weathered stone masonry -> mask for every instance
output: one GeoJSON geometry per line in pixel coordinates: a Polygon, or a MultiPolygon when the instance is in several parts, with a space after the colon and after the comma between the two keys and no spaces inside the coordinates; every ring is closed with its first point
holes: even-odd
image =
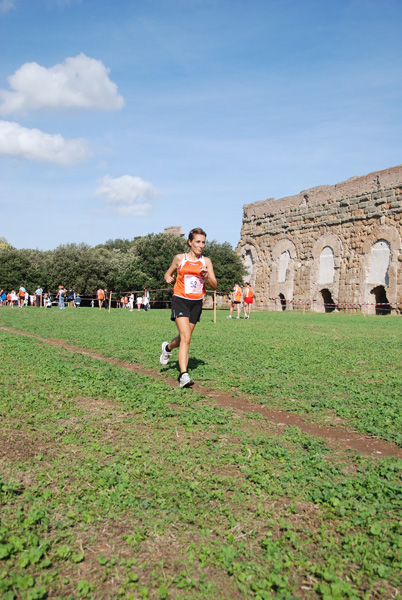
{"type": "Polygon", "coordinates": [[[399,311],[402,307],[402,258],[401,244],[402,224],[402,165],[360,177],[355,177],[336,185],[315,187],[292,197],[255,202],[244,206],[241,236],[237,249],[249,273],[248,277],[256,291],[256,306],[277,310],[305,307],[322,312],[334,309],[363,311],[367,313],[399,311]]]}

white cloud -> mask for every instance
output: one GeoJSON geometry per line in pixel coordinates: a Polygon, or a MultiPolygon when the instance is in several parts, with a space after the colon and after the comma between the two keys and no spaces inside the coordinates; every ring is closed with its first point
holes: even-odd
{"type": "Polygon", "coordinates": [[[110,80],[108,76],[109,71],[100,60],[92,59],[82,53],[74,57],[69,57],[61,64],[46,68],[36,63],[25,63],[12,75],[8,78],[9,86],[14,91],[0,90],[0,112],[4,115],[31,110],[46,109],[85,109],[116,110],[122,108],[125,100],[117,93],[117,85],[110,80]]]}
{"type": "Polygon", "coordinates": [[[144,216],[148,215],[152,207],[151,202],[157,197],[157,192],[153,185],[139,177],[134,177],[129,175],[125,175],[118,178],[112,178],[107,175],[99,180],[99,185],[95,192],[94,197],[104,197],[104,206],[116,214],[130,216],[144,216]]]}
{"type": "Polygon", "coordinates": [[[63,166],[70,166],[84,161],[88,159],[90,155],[86,141],[79,138],[78,139],[66,140],[59,134],[54,135],[43,132],[37,129],[30,129],[23,127],[18,123],[6,121],[0,121],[0,155],[4,155],[13,156],[30,160],[53,163],[63,166]]]}
{"type": "Polygon", "coordinates": [[[0,13],[6,14],[7,13],[13,9],[15,8],[16,0],[0,0],[0,13]]]}

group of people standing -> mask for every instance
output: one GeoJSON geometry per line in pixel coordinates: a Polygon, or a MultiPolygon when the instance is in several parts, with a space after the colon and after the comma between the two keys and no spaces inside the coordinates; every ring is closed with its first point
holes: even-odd
{"type": "MultiPolygon", "coordinates": [[[[60,285],[57,292],[56,296],[56,300],[60,309],[65,309],[67,301],[69,308],[76,308],[80,307],[81,303],[81,299],[80,295],[75,292],[73,288],[66,289],[63,285],[60,285]]],[[[47,295],[45,293],[44,304],[47,308],[50,308],[52,304],[52,296],[49,291],[47,295]]]]}
{"type": "MultiPolygon", "coordinates": [[[[16,293],[15,289],[8,293],[3,290],[0,290],[0,305],[6,305],[12,307],[17,307],[21,308],[28,305],[30,301],[30,295],[22,285],[16,293]]],[[[32,304],[32,298],[31,301],[32,304]]]]}
{"type": "Polygon", "coordinates": [[[237,319],[240,319],[241,308],[243,303],[244,319],[249,319],[251,314],[252,305],[254,300],[254,293],[250,283],[246,282],[244,289],[242,290],[239,283],[237,281],[233,288],[231,296],[231,302],[229,316],[226,318],[231,319],[234,308],[236,308],[237,314],[237,319]]]}
{"type": "MultiPolygon", "coordinates": [[[[137,304],[137,310],[140,311],[142,305],[145,311],[148,311],[150,307],[150,298],[148,289],[145,286],[142,295],[138,292],[135,299],[134,291],[124,296],[118,297],[116,304],[116,308],[126,308],[133,312],[134,309],[134,305],[137,304]]],[[[112,293],[106,289],[99,288],[96,295],[100,311],[104,305],[106,309],[109,309],[112,293]]],[[[94,302],[92,301],[91,305],[94,306],[94,302]]]]}

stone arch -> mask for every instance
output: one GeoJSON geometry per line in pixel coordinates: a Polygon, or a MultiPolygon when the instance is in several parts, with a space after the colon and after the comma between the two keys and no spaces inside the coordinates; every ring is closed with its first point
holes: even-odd
{"type": "Polygon", "coordinates": [[[296,247],[291,240],[284,238],[277,242],[272,251],[272,264],[270,280],[270,298],[275,299],[271,301],[273,309],[281,310],[285,307],[291,309],[293,300],[294,288],[295,264],[297,257],[296,247]]]}
{"type": "Polygon", "coordinates": [[[257,268],[259,263],[259,259],[257,251],[254,245],[250,243],[246,243],[241,247],[239,254],[244,266],[246,270],[246,274],[244,278],[244,282],[249,281],[252,287],[255,287],[256,278],[257,272],[257,268]]]}
{"type": "Polygon", "coordinates": [[[401,250],[401,239],[398,230],[391,226],[384,225],[375,227],[367,237],[363,245],[363,252],[361,264],[360,285],[360,302],[362,305],[362,311],[369,314],[379,314],[377,305],[381,304],[378,299],[382,286],[386,298],[390,305],[390,310],[398,300],[397,296],[398,274],[398,260],[401,250]]]}
{"type": "Polygon", "coordinates": [[[343,247],[339,237],[331,232],[327,232],[314,243],[312,254],[313,261],[312,263],[310,284],[311,294],[311,310],[318,312],[331,312],[326,309],[326,305],[331,304],[337,305],[339,297],[340,274],[340,270],[343,254],[343,247]],[[331,303],[325,301],[329,296],[331,299],[331,303]]]}
{"type": "Polygon", "coordinates": [[[334,282],[335,274],[335,269],[334,252],[332,246],[325,246],[320,254],[319,263],[318,284],[324,284],[328,283],[332,284],[334,282]]]}
{"type": "Polygon", "coordinates": [[[375,304],[375,315],[387,315],[391,313],[392,308],[389,302],[386,294],[385,287],[380,285],[372,289],[370,293],[371,299],[374,301],[371,303],[375,304]]]}
{"type": "Polygon", "coordinates": [[[389,283],[389,272],[391,249],[389,242],[383,239],[380,239],[372,245],[371,249],[370,264],[368,279],[369,283],[378,283],[388,285],[389,283]]]}
{"type": "Polygon", "coordinates": [[[322,300],[323,308],[323,312],[327,313],[334,312],[337,308],[337,307],[328,288],[324,288],[320,290],[322,300]]]}

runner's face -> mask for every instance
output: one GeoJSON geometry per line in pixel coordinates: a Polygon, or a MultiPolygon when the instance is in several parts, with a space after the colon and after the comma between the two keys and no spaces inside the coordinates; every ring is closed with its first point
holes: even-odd
{"type": "Polygon", "coordinates": [[[188,242],[193,253],[198,256],[203,253],[202,252],[205,246],[206,239],[204,235],[200,234],[195,234],[192,240],[188,242]]]}

